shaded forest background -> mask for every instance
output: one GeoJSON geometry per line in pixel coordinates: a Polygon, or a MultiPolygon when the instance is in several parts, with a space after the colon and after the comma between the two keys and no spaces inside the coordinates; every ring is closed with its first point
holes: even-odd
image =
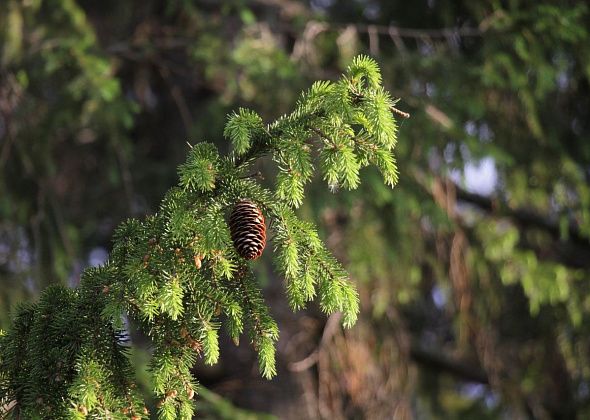
{"type": "MultiPolygon", "coordinates": [[[[246,346],[223,342],[220,365],[195,368],[202,385],[201,417],[228,418],[247,414],[236,407],[286,418],[489,418],[580,419],[590,417],[590,13],[585,1],[400,1],[278,0],[230,1],[2,0],[0,8],[0,328],[9,325],[9,310],[57,281],[75,287],[85,266],[101,264],[108,256],[111,234],[120,221],[154,212],[164,192],[176,182],[176,166],[185,159],[189,143],[208,140],[230,149],[222,134],[227,113],[241,105],[255,109],[269,121],[290,110],[299,92],[317,79],[335,79],[357,53],[369,54],[381,64],[385,85],[413,117],[401,123],[397,153],[401,181],[393,191],[382,185],[378,173],[366,170],[360,190],[330,195],[318,181],[299,214],[318,223],[329,246],[347,267],[361,294],[361,317],[356,327],[343,333],[335,315],[325,320],[316,306],[292,315],[267,257],[256,266],[273,314],[280,321],[279,376],[271,382],[258,378],[255,354],[246,346]]],[[[131,333],[142,349],[132,353],[136,365],[144,366],[150,349],[144,337],[131,333]]],[[[272,180],[270,165],[259,164],[261,176],[272,180]]]]}

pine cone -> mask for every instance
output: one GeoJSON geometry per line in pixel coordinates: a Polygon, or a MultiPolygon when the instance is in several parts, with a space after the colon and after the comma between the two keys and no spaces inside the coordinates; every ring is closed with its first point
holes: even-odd
{"type": "Polygon", "coordinates": [[[238,254],[243,258],[253,260],[260,257],[266,245],[266,229],[264,216],[261,211],[254,202],[245,199],[236,203],[230,215],[229,222],[231,237],[238,254]]]}

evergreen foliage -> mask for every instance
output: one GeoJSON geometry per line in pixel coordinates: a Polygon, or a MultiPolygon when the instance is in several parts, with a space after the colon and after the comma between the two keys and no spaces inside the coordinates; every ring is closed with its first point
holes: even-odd
{"type": "MultiPolygon", "coordinates": [[[[0,328],[7,329],[15,303],[34,300],[50,283],[78,283],[84,264],[102,262],[114,228],[125,218],[155,213],[166,190],[177,182],[176,166],[187,154],[184,142],[163,139],[209,139],[225,152],[222,135],[227,113],[241,106],[256,110],[266,123],[291,110],[302,88],[317,79],[336,78],[356,54],[369,52],[381,63],[383,84],[410,107],[412,119],[403,123],[404,140],[394,150],[404,175],[394,191],[384,185],[376,170],[363,171],[361,186],[347,194],[327,195],[320,174],[305,186],[305,200],[298,213],[314,223],[354,280],[361,299],[362,318],[344,335],[325,324],[316,308],[295,315],[277,309],[282,281],[272,283],[265,298],[280,328],[282,345],[276,355],[284,364],[307,361],[270,382],[255,376],[245,336],[241,348],[233,348],[224,338],[227,323],[219,330],[221,359],[215,369],[207,370],[207,385],[240,406],[287,416],[304,408],[308,418],[389,418],[393,415],[426,418],[590,418],[590,189],[590,9],[587,2],[559,0],[492,2],[422,2],[416,5],[389,1],[270,1],[150,0],[135,3],[43,0],[1,0],[0,9],[0,328]]],[[[131,356],[142,396],[151,390],[143,339],[134,340],[131,356]]],[[[232,414],[221,415],[201,385],[197,413],[204,418],[238,418],[232,414]]],[[[273,181],[275,166],[265,163],[252,169],[273,181]]],[[[256,274],[268,272],[271,243],[265,257],[254,265],[256,274]]],[[[153,414],[154,399],[145,398],[153,414]]]]}
{"type": "Polygon", "coordinates": [[[357,57],[339,81],[315,83],[299,100],[293,112],[266,126],[255,112],[243,109],[230,116],[224,133],[234,147],[229,157],[220,156],[214,144],[202,143],[192,146],[186,162],[179,167],[179,185],[169,190],[155,215],[123,223],[114,234],[114,246],[108,262],[101,267],[86,269],[76,290],[54,285],[46,290],[38,303],[20,307],[9,330],[0,337],[0,406],[10,407],[13,418],[147,418],[148,412],[134,385],[132,369],[126,355],[129,348],[123,321],[128,316],[153,340],[153,356],[150,366],[160,419],[192,418],[197,384],[190,371],[199,356],[209,365],[219,360],[219,333],[223,325],[236,343],[245,332],[258,355],[260,372],[267,379],[276,375],[275,346],[279,333],[248,261],[236,254],[226,220],[234,203],[246,198],[257,204],[269,221],[276,266],[285,279],[289,305],[297,311],[317,296],[321,309],[328,314],[341,310],[345,328],[354,325],[359,311],[359,298],[344,269],[322,243],[313,225],[298,218],[294,210],[304,199],[305,186],[313,176],[316,165],[331,188],[355,189],[359,184],[359,169],[372,164],[377,166],[387,184],[394,185],[398,177],[392,152],[396,139],[396,124],[391,112],[394,102],[383,88],[377,63],[366,56],[357,57]],[[246,174],[253,161],[269,154],[279,167],[275,191],[269,190],[246,174]]]}

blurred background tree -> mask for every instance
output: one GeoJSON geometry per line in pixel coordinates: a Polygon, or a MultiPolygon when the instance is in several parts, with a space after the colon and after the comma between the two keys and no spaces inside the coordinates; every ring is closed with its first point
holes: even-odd
{"type": "MultiPolygon", "coordinates": [[[[311,199],[299,213],[319,223],[330,246],[349,269],[361,292],[362,316],[355,329],[343,333],[335,316],[325,320],[315,307],[291,315],[268,260],[257,265],[275,316],[280,322],[279,377],[270,382],[257,378],[255,356],[247,347],[224,343],[220,365],[214,368],[196,367],[201,382],[226,400],[204,390],[200,416],[235,418],[233,405],[295,419],[306,418],[587,418],[590,414],[590,109],[590,10],[584,2],[563,0],[451,1],[293,0],[167,1],[3,0],[0,11],[0,326],[7,326],[10,306],[34,297],[52,282],[77,285],[82,268],[104,262],[114,227],[125,218],[153,212],[164,191],[176,181],[175,167],[187,155],[186,141],[209,140],[229,149],[221,135],[227,112],[243,105],[257,110],[269,121],[291,108],[297,93],[318,78],[336,78],[354,55],[365,52],[379,60],[387,89],[404,100],[399,106],[413,115],[402,126],[397,152],[401,183],[391,192],[371,170],[359,190],[327,197],[310,185],[311,199]]],[[[136,363],[143,364],[148,353],[135,355],[136,363]]],[[[262,163],[258,169],[265,175],[271,166],[262,163]]]]}

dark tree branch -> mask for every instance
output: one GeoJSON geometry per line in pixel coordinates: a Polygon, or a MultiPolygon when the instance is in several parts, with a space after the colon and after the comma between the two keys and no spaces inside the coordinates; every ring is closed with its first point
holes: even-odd
{"type": "MultiPolygon", "coordinates": [[[[459,200],[476,206],[482,210],[511,218],[520,225],[524,227],[541,229],[549,233],[556,239],[561,239],[561,234],[559,225],[555,222],[544,216],[532,211],[525,209],[512,209],[489,197],[466,191],[455,184],[456,198],[459,200]]],[[[577,227],[571,223],[568,228],[568,233],[569,241],[581,246],[590,247],[590,240],[582,235],[577,227]]]]}
{"type": "MultiPolygon", "coordinates": [[[[572,268],[590,269],[590,260],[588,256],[590,252],[590,239],[585,237],[575,225],[570,223],[567,232],[567,237],[563,237],[559,224],[555,220],[528,209],[519,208],[515,209],[510,207],[498,199],[464,190],[449,179],[444,182],[454,191],[454,195],[457,201],[473,206],[491,217],[511,219],[521,229],[536,229],[548,233],[555,242],[541,247],[537,244],[527,242],[526,235],[522,235],[521,246],[535,251],[539,258],[547,260],[553,260],[572,268]]],[[[429,195],[434,196],[429,177],[420,168],[414,167],[410,171],[415,182],[423,188],[429,195]]],[[[462,226],[469,230],[469,226],[462,226]]]]}
{"type": "Polygon", "coordinates": [[[567,233],[567,238],[563,238],[561,230],[558,224],[547,217],[527,209],[512,209],[498,201],[486,196],[469,192],[455,185],[456,195],[457,200],[475,206],[480,210],[497,217],[506,217],[512,220],[515,224],[524,229],[538,229],[548,233],[556,242],[548,248],[540,249],[538,245],[530,243],[523,237],[523,246],[534,250],[540,258],[553,260],[572,268],[590,269],[590,260],[588,256],[590,252],[590,239],[584,237],[577,227],[570,223],[567,233]]]}
{"type": "Polygon", "coordinates": [[[419,345],[413,344],[410,349],[410,356],[413,361],[428,369],[443,373],[446,373],[465,381],[482,383],[483,384],[489,384],[489,380],[487,374],[479,365],[445,355],[442,351],[434,351],[428,350],[419,345]]]}

